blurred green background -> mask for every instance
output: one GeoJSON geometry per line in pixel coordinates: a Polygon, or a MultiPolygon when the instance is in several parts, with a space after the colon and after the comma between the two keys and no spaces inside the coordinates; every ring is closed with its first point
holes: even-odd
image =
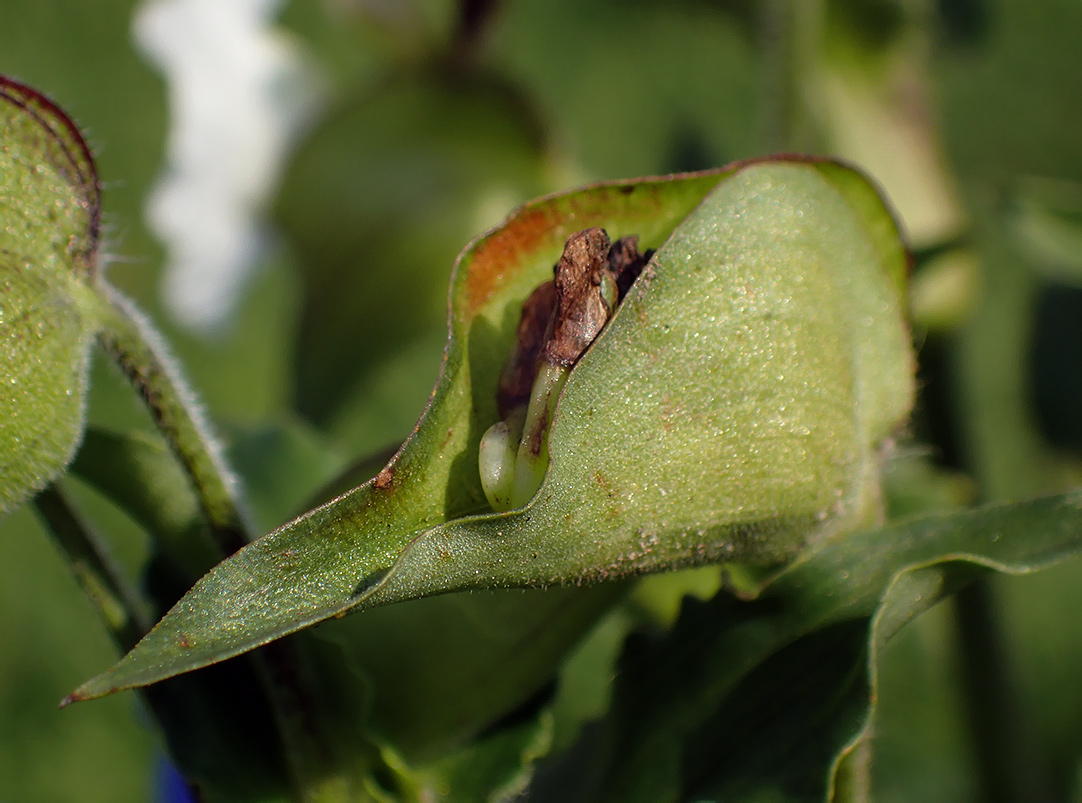
{"type": "MultiPolygon", "coordinates": [[[[274,32],[303,68],[308,104],[271,189],[249,204],[264,237],[234,309],[215,327],[191,328],[178,321],[159,290],[169,254],[147,225],[144,204],[165,167],[179,89],[132,40],[133,17],[144,4],[121,0],[5,0],[0,28],[0,71],[39,88],[59,102],[88,133],[104,181],[111,278],[159,321],[229,444],[262,526],[272,528],[338,467],[401,442],[420,413],[437,373],[444,334],[447,279],[456,254],[471,239],[529,197],[590,181],[704,168],[783,149],[834,154],[853,159],[881,182],[898,211],[916,254],[912,304],[922,383],[920,406],[889,480],[893,515],[1052,492],[1078,483],[1082,453],[1082,7],[1076,0],[585,0],[325,0],[291,0],[280,7],[274,32]]],[[[150,800],[159,747],[133,694],[56,711],[57,700],[114,659],[111,645],[72,581],[62,558],[27,510],[0,521],[0,800],[150,800]]],[[[1082,566],[1069,565],[1032,577],[998,580],[977,590],[993,614],[1002,673],[997,682],[1016,724],[1013,749],[1045,800],[1082,799],[1082,566]]],[[[967,692],[973,677],[958,647],[965,605],[941,605],[893,641],[883,663],[875,781],[880,800],[977,800],[990,782],[972,737],[986,727],[967,692]]],[[[95,365],[89,419],[99,427],[150,427],[144,413],[109,365],[95,365]]],[[[119,559],[135,574],[147,547],[138,529],[87,491],[79,497],[105,528],[119,559]]],[[[195,54],[207,44],[178,26],[175,41],[195,54]]]]}

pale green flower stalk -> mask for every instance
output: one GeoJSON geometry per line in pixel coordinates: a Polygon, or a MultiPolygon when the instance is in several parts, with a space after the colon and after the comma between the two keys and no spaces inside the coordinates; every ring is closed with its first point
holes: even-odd
{"type": "Polygon", "coordinates": [[[240,506],[236,480],[223,459],[220,446],[194,394],[189,388],[162,338],[134,304],[104,281],[98,281],[98,289],[107,304],[104,325],[98,336],[99,341],[143,398],[155,420],[191,480],[216,543],[224,556],[230,555],[245,545],[249,539],[249,530],[240,506]]]}
{"type": "Polygon", "coordinates": [[[554,281],[541,286],[525,303],[516,346],[500,383],[501,409],[510,410],[505,419],[492,426],[482,437],[479,453],[479,469],[483,489],[494,510],[503,511],[526,505],[541,485],[549,463],[548,435],[562,388],[576,362],[595,339],[614,312],[621,295],[639,273],[648,258],[638,253],[635,238],[625,238],[612,245],[605,230],[594,227],[570,236],[556,268],[554,281]],[[529,387],[528,397],[520,398],[524,387],[529,387]]]}
{"type": "Polygon", "coordinates": [[[541,363],[526,414],[525,424],[515,459],[511,508],[519,507],[527,503],[541,485],[549,461],[548,434],[560,393],[570,373],[567,367],[547,363],[541,363]]]}

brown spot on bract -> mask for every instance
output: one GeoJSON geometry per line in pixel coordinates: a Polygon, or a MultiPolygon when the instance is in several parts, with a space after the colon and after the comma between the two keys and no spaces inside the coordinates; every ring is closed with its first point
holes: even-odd
{"type": "Polygon", "coordinates": [[[455,431],[451,428],[448,428],[443,439],[442,439],[439,450],[442,453],[446,448],[448,444],[451,440],[455,431]]]}
{"type": "Polygon", "coordinates": [[[379,472],[375,479],[374,484],[376,488],[383,490],[390,488],[393,483],[395,475],[395,468],[388,466],[379,472]]]}
{"type": "Polygon", "coordinates": [[[611,499],[615,499],[617,495],[614,489],[606,477],[598,470],[594,475],[594,480],[606,495],[611,499]]]}
{"type": "Polygon", "coordinates": [[[663,399],[660,409],[661,419],[661,426],[664,431],[671,432],[676,429],[676,424],[683,415],[683,405],[680,400],[670,395],[666,395],[663,399]]]}
{"type": "Polygon", "coordinates": [[[178,643],[181,648],[186,649],[191,647],[190,641],[186,635],[182,633],[178,637],[178,643]]]}

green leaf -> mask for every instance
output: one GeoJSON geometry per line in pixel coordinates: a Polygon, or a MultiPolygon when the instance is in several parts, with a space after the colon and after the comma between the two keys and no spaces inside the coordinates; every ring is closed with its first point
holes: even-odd
{"type": "Polygon", "coordinates": [[[213,566],[220,558],[189,480],[165,442],[149,434],[135,430],[120,434],[90,427],[70,467],[71,473],[82,479],[119,507],[153,538],[158,548],[164,551],[183,571],[183,577],[196,578],[213,566]]]}
{"type": "MultiPolygon", "coordinates": [[[[960,49],[935,63],[936,92],[946,154],[955,172],[971,226],[970,237],[980,263],[979,294],[956,343],[950,344],[948,381],[959,404],[952,428],[966,445],[966,458],[986,500],[1008,500],[1066,486],[1074,480],[1061,470],[1060,455],[1053,452],[1033,415],[1033,399],[1044,391],[1033,388],[1035,311],[1039,311],[1040,278],[1034,263],[1049,269],[1048,230],[1034,232],[1025,208],[1034,201],[1064,209],[1061,189],[1082,182],[1082,139],[1073,134],[1082,127],[1082,106],[1076,103],[1077,45],[1073,33],[1082,23],[1082,6],[1069,0],[1043,0],[1039,3],[1003,4],[1001,12],[989,17],[988,34],[978,50],[960,49]],[[1034,234],[1046,241],[1035,250],[1034,234]]],[[[1056,395],[1070,385],[1049,379],[1056,395]]],[[[1075,353],[1065,341],[1061,343],[1065,354],[1075,353]]],[[[1066,232],[1058,224],[1056,239],[1066,232]]]]}
{"type": "Polygon", "coordinates": [[[552,738],[552,717],[544,715],[482,737],[461,750],[434,763],[420,772],[420,784],[426,793],[421,799],[436,799],[450,803],[470,803],[481,800],[496,801],[515,800],[528,785],[534,760],[548,752],[552,738]]]}
{"type": "Polygon", "coordinates": [[[763,107],[778,102],[774,97],[764,101],[764,69],[771,63],[761,54],[763,14],[751,3],[628,3],[617,0],[598,0],[587,5],[571,0],[550,0],[544,3],[513,3],[500,7],[498,33],[488,44],[495,63],[530,89],[551,129],[570,145],[571,154],[591,177],[615,177],[645,170],[668,172],[699,169],[763,151],[763,107]],[[644,58],[628,58],[627,42],[649,39],[650,47],[644,58]],[[634,136],[615,135],[625,121],[633,121],[634,136]],[[689,75],[724,76],[723,80],[689,80],[689,75]]]}
{"type": "MultiPolygon", "coordinates": [[[[341,472],[343,462],[338,454],[327,446],[317,432],[301,422],[290,417],[256,428],[235,429],[228,436],[230,463],[242,478],[246,501],[258,526],[265,529],[273,528],[309,509],[312,496],[341,472]]],[[[382,463],[360,480],[366,480],[375,475],[386,461],[386,454],[382,463]]],[[[350,487],[360,484],[356,480],[350,487]]]]}
{"type": "Polygon", "coordinates": [[[874,715],[877,659],[883,644],[907,622],[986,570],[1026,574],[1082,554],[1082,494],[1074,494],[915,520],[832,542],[812,551],[778,575],[757,600],[744,604],[722,594],[710,602],[687,605],[677,626],[662,639],[631,641],[621,664],[614,705],[593,748],[602,750],[593,784],[582,787],[583,799],[633,801],[697,799],[825,800],[838,762],[867,731],[874,715]]]}
{"type": "MultiPolygon", "coordinates": [[[[369,386],[383,385],[403,357],[413,357],[421,345],[422,379],[414,410],[400,404],[386,411],[377,433],[384,439],[390,426],[403,438],[420,412],[441,352],[448,272],[460,245],[476,232],[497,223],[504,210],[542,191],[539,137],[523,102],[510,87],[487,75],[450,80],[439,68],[388,76],[378,87],[347,97],[300,148],[285,176],[276,205],[276,218],[294,249],[304,280],[305,292],[297,344],[295,391],[298,412],[323,427],[330,422],[352,434],[348,418],[351,394],[373,395],[369,386]]],[[[392,387],[416,385],[409,373],[391,377],[392,387]]],[[[383,444],[368,437],[355,445],[362,451],[383,444]]]]}
{"type": "Polygon", "coordinates": [[[74,124],[56,105],[32,89],[0,76],[0,243],[0,274],[4,304],[0,309],[0,378],[4,386],[0,416],[0,516],[10,511],[57,476],[69,462],[82,435],[89,356],[98,324],[99,303],[92,286],[96,276],[100,228],[100,186],[89,150],[74,124]]]}
{"type": "Polygon", "coordinates": [[[1082,285],[1082,182],[1021,177],[1008,219],[1010,226],[1023,250],[1034,258],[1035,265],[1045,277],[1076,286],[1082,285]]]}
{"type": "Polygon", "coordinates": [[[469,739],[520,704],[552,678],[565,654],[612,604],[626,593],[626,584],[609,583],[585,588],[556,588],[463,593],[424,598],[325,623],[315,633],[336,643],[346,664],[356,672],[353,683],[362,683],[372,696],[367,726],[412,762],[428,760],[469,739]]]}
{"type": "Polygon", "coordinates": [[[593,582],[717,560],[772,564],[790,558],[805,545],[851,529],[877,516],[879,449],[912,403],[912,360],[899,292],[905,257],[888,214],[864,179],[832,163],[779,159],[735,166],[726,171],[592,187],[529,204],[463,253],[452,286],[451,331],[443,371],[425,415],[405,447],[373,481],[267,536],[217,567],[114,669],[78,689],[76,700],[147,683],[225,658],[336,614],[452,590],[593,582]],[[541,489],[528,507],[505,514],[472,514],[485,508],[476,465],[479,436],[495,420],[496,381],[514,337],[519,304],[548,275],[568,235],[592,225],[606,226],[613,238],[638,233],[642,247],[660,249],[605,331],[570,374],[549,436],[553,461],[541,489]]]}

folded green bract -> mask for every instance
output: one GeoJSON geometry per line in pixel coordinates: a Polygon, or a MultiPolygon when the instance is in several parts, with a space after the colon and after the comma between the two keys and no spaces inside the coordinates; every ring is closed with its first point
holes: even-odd
{"type": "Polygon", "coordinates": [[[444,365],[426,413],[403,448],[375,479],[259,540],[216,567],[113,669],[76,690],[75,700],[148,683],[221,660],[329,617],[358,609],[454,590],[594,582],[708,562],[781,564],[807,545],[876,521],[878,510],[880,449],[910,409],[913,393],[913,362],[905,316],[906,256],[894,222],[874,188],[856,171],[830,161],[778,156],[718,171],[594,186],[529,203],[462,253],[452,282],[450,332],[444,365]],[[526,507],[501,514],[488,513],[476,468],[481,434],[497,420],[495,390],[525,296],[548,277],[568,235],[591,226],[604,227],[614,239],[632,234],[656,254],[601,335],[570,373],[550,433],[551,464],[540,490],[526,507]]]}

